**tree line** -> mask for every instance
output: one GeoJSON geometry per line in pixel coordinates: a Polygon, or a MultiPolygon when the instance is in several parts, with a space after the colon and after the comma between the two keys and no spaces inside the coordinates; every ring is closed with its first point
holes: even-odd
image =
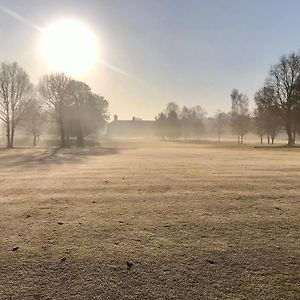
{"type": "Polygon", "coordinates": [[[182,135],[185,140],[190,136],[200,137],[204,130],[204,126],[203,121],[205,117],[206,113],[200,106],[196,106],[191,108],[185,106],[181,109],[175,102],[170,102],[167,106],[164,112],[162,112],[155,118],[156,124],[156,134],[163,139],[168,138],[172,140],[182,135]]]}
{"type": "Polygon", "coordinates": [[[24,69],[15,62],[13,63],[1,63],[0,70],[0,117],[6,130],[7,148],[13,148],[14,144],[16,129],[20,128],[32,135],[33,141],[33,145],[36,145],[38,137],[46,130],[48,124],[55,124],[61,147],[66,147],[70,145],[71,140],[74,140],[78,146],[84,146],[85,137],[104,128],[105,124],[109,118],[108,111],[108,102],[104,97],[94,93],[86,83],[76,80],[62,73],[46,75],[41,78],[36,86],[33,85],[24,69]]]}
{"type": "Polygon", "coordinates": [[[180,109],[179,105],[174,102],[167,103],[166,109],[155,117],[155,125],[156,135],[160,137],[164,140],[166,139],[174,141],[175,139],[183,137],[186,142],[190,138],[199,140],[202,135],[207,132],[207,128],[206,128],[208,121],[212,121],[214,129],[218,135],[218,141],[221,142],[221,136],[224,132],[228,126],[230,122],[230,115],[224,112],[218,111],[214,118],[207,118],[207,112],[200,106],[190,107],[184,106],[180,109]]]}
{"type": "Polygon", "coordinates": [[[257,91],[254,96],[255,108],[252,112],[249,109],[249,100],[247,96],[234,88],[231,93],[231,111],[226,113],[219,110],[213,118],[206,118],[206,113],[201,107],[197,106],[197,109],[184,106],[181,111],[176,103],[169,103],[166,109],[155,118],[157,135],[166,138],[172,139],[182,136],[186,139],[188,136],[199,137],[200,134],[205,132],[205,124],[208,119],[212,121],[214,129],[217,133],[219,143],[223,132],[228,128],[237,136],[237,143],[243,143],[245,135],[251,131],[257,134],[260,138],[260,142],[263,143],[263,138],[267,137],[268,144],[273,144],[278,133],[284,130],[287,134],[288,146],[295,146],[297,134],[300,132],[300,52],[294,53],[282,56],[277,63],[271,66],[268,75],[262,88],[257,91]]]}
{"type": "Polygon", "coordinates": [[[296,142],[297,133],[299,133],[300,127],[300,52],[296,53],[294,52],[288,55],[283,55],[276,64],[272,65],[264,84],[254,95],[255,109],[251,115],[248,110],[248,98],[234,89],[231,94],[232,104],[232,123],[235,131],[242,140],[244,134],[248,132],[251,127],[251,118],[257,133],[260,137],[261,144],[263,141],[263,136],[267,136],[268,142],[273,144],[276,137],[280,131],[284,130],[287,134],[288,146],[294,146],[296,142]]]}

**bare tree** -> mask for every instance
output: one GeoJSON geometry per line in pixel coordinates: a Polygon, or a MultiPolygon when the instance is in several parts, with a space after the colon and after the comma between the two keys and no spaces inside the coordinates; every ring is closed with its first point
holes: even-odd
{"type": "Polygon", "coordinates": [[[33,141],[33,146],[37,146],[37,141],[42,133],[43,133],[45,129],[46,119],[46,113],[43,109],[40,103],[35,99],[34,99],[32,100],[31,100],[28,106],[23,115],[21,123],[27,132],[32,135],[33,141]]]}
{"type": "Polygon", "coordinates": [[[203,121],[205,117],[206,113],[200,106],[196,106],[191,108],[186,107],[188,106],[183,106],[183,107],[179,116],[181,125],[182,133],[185,140],[186,141],[189,136],[192,136],[197,137],[198,141],[200,136],[204,131],[204,123],[203,121]]]}
{"type": "Polygon", "coordinates": [[[204,121],[206,117],[207,113],[201,106],[197,105],[197,106],[191,108],[192,114],[192,131],[193,133],[197,138],[199,140],[201,133],[202,135],[205,131],[205,128],[204,121]]]}
{"type": "Polygon", "coordinates": [[[296,126],[294,118],[295,110],[300,101],[300,99],[297,87],[297,81],[299,80],[300,70],[300,56],[294,53],[289,54],[291,55],[281,57],[279,63],[273,66],[270,71],[269,76],[266,81],[268,86],[275,92],[272,100],[273,104],[277,109],[283,121],[284,127],[288,136],[288,145],[292,147],[295,143],[296,126]]]}
{"type": "Polygon", "coordinates": [[[256,108],[254,111],[254,120],[257,133],[260,135],[261,143],[263,143],[263,135],[266,134],[267,138],[268,144],[272,143],[273,145],[276,136],[282,127],[282,121],[280,117],[279,112],[277,108],[274,104],[274,100],[275,94],[274,90],[269,86],[261,88],[255,95],[254,98],[256,104],[256,108]]]}
{"type": "Polygon", "coordinates": [[[232,106],[231,112],[232,124],[233,131],[237,134],[238,138],[238,143],[243,143],[243,139],[245,134],[249,131],[250,119],[250,117],[248,111],[248,106],[249,101],[247,96],[241,93],[236,89],[233,89],[231,94],[232,106]]]}
{"type": "Polygon", "coordinates": [[[6,64],[8,63],[2,63],[0,69],[0,118],[4,123],[6,127],[7,143],[7,148],[13,148],[14,142],[15,130],[20,121],[22,114],[26,108],[26,107],[29,102],[33,92],[33,87],[26,72],[16,63],[6,64]]]}
{"type": "Polygon", "coordinates": [[[180,114],[180,120],[182,132],[185,142],[189,136],[192,132],[193,128],[193,119],[192,110],[186,106],[183,106],[183,107],[180,114]]]}
{"type": "Polygon", "coordinates": [[[259,135],[260,139],[260,143],[263,144],[263,138],[266,133],[265,120],[265,118],[263,110],[259,107],[258,107],[254,109],[253,114],[253,128],[256,134],[259,135]]]}
{"type": "Polygon", "coordinates": [[[69,98],[70,100],[71,88],[71,84],[70,86],[71,79],[64,74],[60,73],[61,74],[57,74],[47,75],[42,78],[39,83],[38,89],[44,104],[44,105],[49,112],[53,113],[59,128],[61,144],[61,147],[66,147],[66,140],[65,127],[64,112],[66,108],[69,98]]]}
{"type": "Polygon", "coordinates": [[[227,126],[228,121],[228,117],[226,113],[222,112],[219,110],[215,116],[214,121],[215,119],[215,126],[217,131],[218,137],[218,143],[222,142],[221,141],[221,135],[224,131],[226,124],[227,126]]]}

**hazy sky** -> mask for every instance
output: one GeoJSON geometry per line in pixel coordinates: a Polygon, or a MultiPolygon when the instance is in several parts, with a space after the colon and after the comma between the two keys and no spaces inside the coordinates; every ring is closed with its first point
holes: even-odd
{"type": "Polygon", "coordinates": [[[0,4],[26,19],[28,24],[0,10],[0,61],[17,61],[30,75],[34,82],[48,71],[40,53],[40,33],[31,24],[43,27],[59,18],[75,18],[87,24],[98,37],[101,47],[101,59],[128,74],[124,75],[102,65],[97,65],[87,74],[77,79],[85,81],[97,92],[105,96],[109,101],[111,114],[118,114],[120,118],[129,118],[135,116],[151,119],[166,106],[167,102],[174,101],[181,105],[200,105],[213,115],[218,109],[230,110],[230,92],[234,86],[247,94],[251,100],[256,90],[261,87],[270,65],[276,62],[281,55],[300,48],[300,1],[294,0],[161,0],[0,0],[0,4]]]}

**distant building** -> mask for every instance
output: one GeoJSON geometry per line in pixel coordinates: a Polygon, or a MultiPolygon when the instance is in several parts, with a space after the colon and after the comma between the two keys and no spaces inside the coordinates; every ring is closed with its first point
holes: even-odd
{"type": "Polygon", "coordinates": [[[143,120],[140,118],[133,117],[132,120],[119,120],[117,115],[114,115],[114,120],[111,122],[107,124],[107,135],[111,137],[129,137],[150,136],[154,136],[155,134],[155,121],[153,120],[143,120]]]}

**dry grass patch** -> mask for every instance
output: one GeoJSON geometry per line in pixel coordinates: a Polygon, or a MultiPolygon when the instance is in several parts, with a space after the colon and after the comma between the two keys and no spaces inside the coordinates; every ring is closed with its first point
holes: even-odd
{"type": "Polygon", "coordinates": [[[0,150],[1,181],[0,198],[1,210],[0,229],[1,233],[0,254],[0,299],[296,299],[300,297],[299,275],[300,248],[299,223],[300,204],[300,149],[255,149],[250,147],[220,146],[211,144],[193,145],[174,143],[131,141],[105,142],[104,147],[82,150],[28,149],[0,150]],[[127,261],[133,262],[133,267],[128,269],[127,261]]]}

